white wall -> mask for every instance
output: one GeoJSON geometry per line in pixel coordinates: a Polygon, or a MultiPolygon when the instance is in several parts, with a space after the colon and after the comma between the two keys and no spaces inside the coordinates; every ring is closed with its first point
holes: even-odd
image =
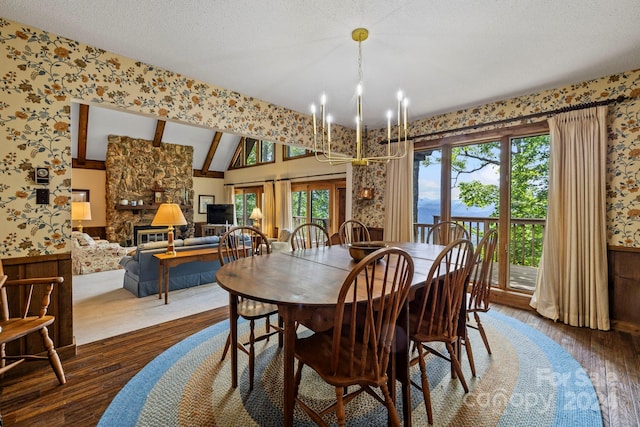
{"type": "Polygon", "coordinates": [[[224,180],[211,178],[193,177],[193,190],[194,198],[193,202],[194,210],[194,222],[206,222],[206,213],[198,213],[199,201],[199,195],[214,195],[216,203],[222,203],[224,195],[224,180]]]}
{"type": "MultiPolygon", "coordinates": [[[[82,222],[83,227],[95,227],[106,226],[106,171],[102,170],[72,169],[72,189],[79,189],[90,190],[89,195],[91,206],[92,220],[82,222]]],[[[78,225],[74,223],[71,226],[75,228],[78,225]]]]}

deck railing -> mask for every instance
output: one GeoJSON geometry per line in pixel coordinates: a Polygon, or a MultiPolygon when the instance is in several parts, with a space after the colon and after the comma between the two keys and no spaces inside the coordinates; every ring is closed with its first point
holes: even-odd
{"type": "MultiPolygon", "coordinates": [[[[293,216],[293,226],[292,230],[299,226],[300,225],[307,223],[307,219],[306,216],[293,216]]],[[[326,229],[328,230],[328,219],[326,218],[312,218],[311,222],[320,225],[326,229]]]]}
{"type": "MultiPolygon", "coordinates": [[[[530,266],[537,267],[541,254],[545,223],[545,219],[512,218],[510,229],[510,252],[511,264],[515,265],[530,266]]],[[[484,234],[484,230],[498,227],[498,218],[488,217],[471,217],[457,216],[450,219],[461,224],[470,232],[470,238],[474,245],[478,244],[484,234]]],[[[415,223],[413,228],[414,232],[414,241],[419,242],[425,242],[426,236],[433,224],[429,224],[415,223]]],[[[440,222],[440,216],[434,216],[434,223],[440,222]]]]}

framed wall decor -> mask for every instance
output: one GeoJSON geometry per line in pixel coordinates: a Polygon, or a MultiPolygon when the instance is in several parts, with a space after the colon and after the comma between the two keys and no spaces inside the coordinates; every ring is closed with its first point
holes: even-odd
{"type": "Polygon", "coordinates": [[[86,189],[72,189],[72,197],[71,201],[74,202],[90,202],[89,198],[90,190],[86,189]]]}
{"type": "Polygon", "coordinates": [[[215,196],[211,195],[199,195],[199,206],[198,213],[207,213],[207,205],[216,203],[215,202],[215,196]]]}

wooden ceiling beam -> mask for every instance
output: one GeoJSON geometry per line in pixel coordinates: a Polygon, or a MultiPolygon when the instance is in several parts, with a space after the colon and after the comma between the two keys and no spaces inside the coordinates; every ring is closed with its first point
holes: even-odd
{"type": "Polygon", "coordinates": [[[208,171],[204,173],[199,169],[193,169],[193,177],[212,178],[224,179],[224,172],[214,171],[208,171]]]}
{"type": "Polygon", "coordinates": [[[106,162],[98,160],[85,160],[84,164],[79,164],[78,159],[72,159],[72,168],[82,169],[97,170],[106,170],[106,162]]]}
{"type": "Polygon", "coordinates": [[[207,155],[204,161],[201,169],[201,173],[206,175],[209,170],[212,161],[215,154],[217,150],[222,136],[222,132],[216,131],[211,142],[207,155]]]}
{"type": "Polygon", "coordinates": [[[166,122],[167,121],[161,120],[157,120],[157,123],[153,141],[153,147],[160,147],[162,140],[163,135],[166,122]]]}
{"type": "Polygon", "coordinates": [[[77,164],[82,165],[86,164],[87,139],[88,131],[89,105],[83,104],[79,104],[78,134],[77,149],[77,156],[76,160],[77,164]]]}

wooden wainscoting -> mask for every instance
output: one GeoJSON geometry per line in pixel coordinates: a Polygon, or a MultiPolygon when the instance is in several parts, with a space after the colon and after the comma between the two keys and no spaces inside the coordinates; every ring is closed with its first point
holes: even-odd
{"type": "MultiPolygon", "coordinates": [[[[60,276],[64,278],[64,282],[54,287],[48,313],[55,316],[55,321],[49,328],[49,334],[53,341],[61,359],[66,359],[76,355],[76,347],[73,332],[72,281],[70,252],[62,254],[2,259],[4,273],[11,279],[60,276]]],[[[7,354],[22,354],[21,349],[27,348],[33,354],[45,351],[39,334],[32,334],[6,347],[7,354]]],[[[5,374],[10,377],[42,366],[41,361],[36,363],[24,363],[5,374]]],[[[26,295],[20,295],[16,290],[12,289],[7,291],[9,304],[18,304],[25,299],[26,295]]],[[[39,296],[34,288],[33,298],[37,300],[39,296]]]]}
{"type": "Polygon", "coordinates": [[[640,254],[640,248],[633,248],[614,246],[610,246],[608,251],[609,277],[609,294],[611,326],[615,329],[635,334],[640,334],[640,310],[637,308],[640,303],[640,254]]]}

